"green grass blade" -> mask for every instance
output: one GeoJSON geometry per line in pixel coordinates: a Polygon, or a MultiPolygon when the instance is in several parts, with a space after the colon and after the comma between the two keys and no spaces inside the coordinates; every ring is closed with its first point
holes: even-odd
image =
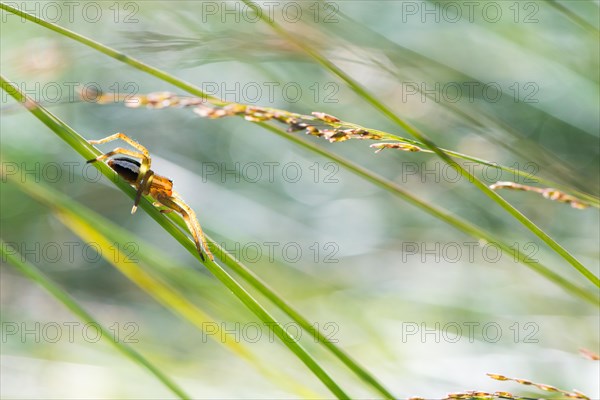
{"type": "Polygon", "coordinates": [[[184,82],[161,70],[148,65],[140,61],[130,57],[125,54],[103,45],[95,41],[78,34],[70,30],[61,27],[53,23],[48,22],[36,16],[22,11],[3,2],[0,2],[0,9],[7,11],[54,31],[90,47],[115,59],[125,62],[130,65],[165,81],[181,87],[187,87],[185,90],[195,91],[198,95],[210,100],[216,104],[224,105],[227,104],[215,97],[201,91],[198,91],[196,87],[189,83],[184,82]]]}
{"type": "MultiPolygon", "coordinates": [[[[350,398],[310,354],[306,351],[264,307],[219,265],[208,259],[203,263],[208,270],[239,298],[241,302],[272,330],[275,335],[299,358],[337,398],[350,398]]],[[[21,103],[36,117],[76,151],[86,160],[97,158],[101,153],[89,144],[84,138],[55,116],[28,97],[2,75],[0,75],[0,81],[2,88],[16,100],[21,103]]],[[[193,241],[169,219],[156,208],[145,196],[140,203],[140,207],[144,209],[153,219],[190,252],[198,261],[202,262],[193,241]]],[[[95,163],[96,168],[119,188],[133,199],[137,192],[113,170],[104,163],[95,163]]]]}
{"type": "Polygon", "coordinates": [[[38,268],[7,252],[7,245],[0,237],[0,253],[2,256],[2,260],[6,260],[11,265],[28,278],[37,283],[49,292],[53,297],[59,301],[75,315],[85,322],[97,326],[101,332],[103,337],[117,348],[121,352],[136,363],[144,367],[181,399],[192,399],[181,388],[157,367],[151,363],[139,353],[129,346],[115,339],[110,331],[93,318],[84,308],[80,306],[76,300],[64,291],[42,272],[38,268]]]}

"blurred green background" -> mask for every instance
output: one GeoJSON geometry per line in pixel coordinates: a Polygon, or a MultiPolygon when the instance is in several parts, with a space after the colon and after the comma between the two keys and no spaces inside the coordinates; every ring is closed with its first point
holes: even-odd
{"type": "MultiPolygon", "coordinates": [[[[201,118],[188,109],[131,109],[116,101],[103,105],[78,100],[73,85],[137,94],[161,91],[184,93],[155,78],[21,18],[2,11],[1,72],[87,138],[98,139],[121,131],[150,149],[155,172],[170,177],[185,200],[195,210],[205,231],[252,269],[400,397],[419,396],[435,398],[464,389],[526,393],[526,386],[490,380],[485,374],[493,372],[577,390],[598,399],[598,364],[580,357],[579,347],[599,352],[599,309],[570,295],[506,255],[483,252],[474,239],[323,158],[240,118],[210,120],[201,118]]],[[[271,2],[274,19],[367,87],[380,100],[427,133],[440,146],[527,171],[597,196],[599,190],[598,1],[464,2],[367,1],[333,2],[271,2]],[[428,90],[433,99],[414,91],[414,86],[428,90]]],[[[25,2],[25,10],[99,41],[213,92],[222,99],[306,113],[321,111],[361,125],[408,136],[344,84],[254,17],[246,5],[234,2],[94,2],[25,2]]],[[[157,364],[196,398],[296,398],[299,394],[287,390],[161,306],[116,271],[42,206],[4,177],[1,192],[2,237],[81,302],[93,314],[123,337],[135,329],[133,346],[157,364]]],[[[162,384],[104,343],[85,339],[81,325],[75,327],[72,342],[64,323],[79,321],[52,298],[3,262],[1,272],[1,396],[7,398],[162,398],[172,396],[162,384]],[[62,338],[55,343],[45,340],[42,328],[53,322],[62,326],[62,338]],[[40,339],[23,334],[23,327],[42,332],[40,339]]],[[[32,172],[12,177],[56,189],[128,230],[169,258],[173,275],[201,274],[204,290],[185,293],[229,329],[260,358],[324,397],[332,397],[317,379],[261,325],[259,341],[245,328],[256,319],[143,211],[130,215],[131,201],[55,135],[3,92],[1,127],[2,167],[17,166],[32,172]]],[[[401,185],[407,191],[493,232],[576,283],[591,286],[565,262],[468,182],[454,180],[455,173],[433,155],[388,150],[376,155],[365,140],[330,144],[319,138],[303,137],[401,185]]],[[[598,275],[599,216],[596,208],[580,210],[524,192],[500,193],[598,275]]],[[[300,340],[353,396],[364,398],[374,395],[304,333],[300,340]]],[[[515,177],[478,166],[473,169],[487,184],[515,177]]]]}

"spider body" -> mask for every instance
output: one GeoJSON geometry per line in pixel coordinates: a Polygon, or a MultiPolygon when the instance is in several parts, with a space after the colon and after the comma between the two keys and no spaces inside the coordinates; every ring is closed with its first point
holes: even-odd
{"type": "Polygon", "coordinates": [[[88,141],[92,144],[101,144],[120,139],[126,142],[138,150],[138,152],[121,148],[117,148],[87,162],[94,162],[108,159],[107,164],[125,180],[137,189],[132,214],[137,210],[137,206],[143,195],[150,195],[155,201],[154,206],[164,206],[168,208],[160,211],[164,213],[175,211],[182,216],[194,239],[200,257],[204,261],[204,252],[214,261],[214,257],[209,250],[200,225],[194,212],[179,196],[177,192],[173,190],[173,184],[172,180],[156,174],[150,169],[151,159],[146,148],[122,133],[117,133],[103,139],[88,141]],[[110,158],[120,153],[128,157],[118,157],[110,158]]]}
{"type": "MultiPolygon", "coordinates": [[[[148,183],[142,194],[151,196],[156,199],[161,196],[173,197],[173,181],[163,176],[155,174],[151,169],[146,172],[146,178],[148,183]]],[[[108,160],[107,164],[114,170],[124,179],[134,186],[140,177],[140,170],[141,164],[137,161],[133,159],[125,157],[119,157],[108,160]]]]}

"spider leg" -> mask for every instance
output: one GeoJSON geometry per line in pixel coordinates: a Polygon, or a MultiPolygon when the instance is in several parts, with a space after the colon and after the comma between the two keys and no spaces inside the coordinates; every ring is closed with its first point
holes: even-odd
{"type": "Polygon", "coordinates": [[[146,159],[148,163],[148,169],[150,166],[150,156],[148,151],[145,147],[134,140],[130,138],[126,135],[122,133],[116,133],[102,139],[96,140],[87,140],[91,144],[102,144],[110,142],[116,140],[120,139],[124,141],[130,145],[135,148],[141,153],[143,154],[142,160],[146,159]]]}
{"type": "MultiPolygon", "coordinates": [[[[157,207],[164,207],[166,206],[158,201],[154,201],[156,202],[153,202],[153,206],[157,207]]],[[[163,210],[158,210],[162,213],[170,213],[176,210],[170,209],[161,209],[163,210]]]]}
{"type": "Polygon", "coordinates": [[[193,237],[199,254],[202,260],[204,261],[203,249],[210,259],[214,261],[214,257],[208,248],[205,238],[195,213],[179,196],[176,192],[173,191],[173,196],[168,196],[162,195],[158,196],[158,201],[162,204],[181,214],[193,237]]]}
{"type": "Polygon", "coordinates": [[[94,159],[88,161],[88,163],[99,161],[109,158],[117,154],[121,154],[140,159],[142,159],[143,161],[144,155],[136,151],[131,150],[122,148],[117,148],[112,151],[106,153],[94,159]]]}
{"type": "Polygon", "coordinates": [[[149,194],[149,188],[151,187],[154,176],[154,172],[151,170],[146,171],[146,172],[141,180],[140,179],[141,173],[138,177],[139,182],[136,181],[136,185],[138,189],[134,200],[134,204],[131,211],[131,214],[134,214],[136,211],[139,203],[143,194],[149,194]]]}

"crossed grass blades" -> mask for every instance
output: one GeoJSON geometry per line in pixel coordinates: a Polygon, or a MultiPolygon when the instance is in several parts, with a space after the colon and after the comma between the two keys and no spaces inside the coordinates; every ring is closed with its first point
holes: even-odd
{"type": "MultiPolygon", "coordinates": [[[[402,141],[395,138],[379,134],[374,130],[364,128],[356,125],[345,123],[334,117],[324,113],[317,113],[312,116],[301,116],[297,114],[284,112],[278,113],[268,109],[246,107],[243,109],[228,105],[215,106],[217,107],[197,107],[197,113],[206,117],[218,117],[230,115],[240,115],[251,121],[261,123],[268,121],[275,121],[287,125],[289,133],[302,130],[311,135],[321,137],[331,142],[338,142],[351,139],[389,140],[393,142],[376,143],[373,147],[378,151],[385,149],[397,149],[407,151],[415,151],[436,152],[437,147],[431,148],[431,144],[427,143],[402,141]],[[230,109],[234,111],[229,114],[230,109]]],[[[30,19],[37,23],[71,38],[77,40],[118,59],[176,85],[193,93],[199,94],[195,88],[163,72],[143,64],[111,49],[52,24],[40,20],[30,19]]],[[[586,198],[584,194],[557,190],[553,192],[545,192],[548,198],[567,203],[576,208],[582,208],[589,205],[597,206],[597,199],[592,197],[586,198]]],[[[476,235],[481,232],[454,220],[442,217],[443,213],[436,214],[459,228],[476,235]]],[[[568,289],[569,284],[539,268],[538,271],[568,289]]],[[[73,148],[81,152],[82,144],[77,142],[73,137],[62,136],[73,148]]],[[[336,386],[323,377],[319,376],[338,397],[346,394],[340,391],[336,391],[336,386]]],[[[24,104],[35,114],[40,111],[40,107],[30,102],[24,104]]],[[[61,122],[53,116],[47,114],[48,122],[61,122]]],[[[3,9],[15,12],[13,8],[2,4],[3,9]]],[[[7,89],[7,81],[3,79],[3,89],[7,89]]],[[[556,251],[567,259],[569,258],[564,252],[556,251]]],[[[422,202],[417,202],[418,206],[427,208],[422,202]]],[[[596,298],[587,296],[587,298],[597,303],[596,298]]],[[[574,293],[579,292],[571,286],[570,288],[574,293]]],[[[144,208],[154,217],[149,208],[144,208]]],[[[513,187],[511,189],[528,190],[513,187]]],[[[67,129],[63,125],[60,129],[67,129]]],[[[442,149],[445,154],[450,153],[442,149]]],[[[504,187],[511,188],[509,184],[504,187]]],[[[126,189],[122,188],[127,194],[126,189]]]]}

